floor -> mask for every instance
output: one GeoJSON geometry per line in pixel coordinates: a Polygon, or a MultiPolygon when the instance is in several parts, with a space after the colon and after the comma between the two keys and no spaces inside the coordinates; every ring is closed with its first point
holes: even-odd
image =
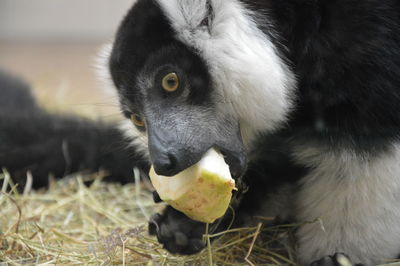
{"type": "Polygon", "coordinates": [[[96,57],[103,44],[98,42],[88,43],[26,43],[18,42],[14,43],[10,42],[6,43],[2,42],[0,45],[0,69],[2,69],[18,75],[31,84],[37,97],[42,104],[53,112],[63,112],[74,113],[95,119],[112,120],[119,119],[120,117],[118,106],[115,99],[109,95],[104,90],[104,84],[96,77],[95,64],[96,57]]]}

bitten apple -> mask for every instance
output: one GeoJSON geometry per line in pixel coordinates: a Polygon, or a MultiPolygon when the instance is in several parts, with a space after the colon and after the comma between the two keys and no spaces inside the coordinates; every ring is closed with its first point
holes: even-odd
{"type": "Polygon", "coordinates": [[[174,208],[182,212],[192,219],[207,223],[211,223],[225,214],[232,197],[232,190],[235,189],[235,182],[230,173],[229,167],[225,162],[223,156],[214,149],[210,149],[199,162],[174,176],[170,177],[157,175],[152,167],[149,174],[152,183],[159,195],[161,199],[169,204],[174,208]]]}

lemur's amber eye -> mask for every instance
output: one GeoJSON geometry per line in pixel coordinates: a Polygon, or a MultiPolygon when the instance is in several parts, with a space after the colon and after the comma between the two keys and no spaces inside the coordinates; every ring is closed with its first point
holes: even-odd
{"type": "Polygon", "coordinates": [[[177,90],[179,86],[179,79],[176,73],[169,73],[163,78],[162,82],[162,86],[165,91],[169,92],[173,92],[177,90]]]}
{"type": "Polygon", "coordinates": [[[133,114],[132,113],[131,117],[130,117],[133,124],[138,127],[144,127],[145,125],[144,121],[139,115],[133,114]]]}

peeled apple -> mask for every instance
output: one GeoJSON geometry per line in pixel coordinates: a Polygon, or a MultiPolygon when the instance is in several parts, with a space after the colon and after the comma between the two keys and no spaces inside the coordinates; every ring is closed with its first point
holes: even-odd
{"type": "Polygon", "coordinates": [[[232,178],[229,170],[229,166],[225,163],[223,156],[214,149],[210,149],[199,162],[174,176],[170,177],[162,176],[156,174],[153,167],[151,167],[149,175],[152,183],[159,195],[161,199],[169,204],[174,208],[182,212],[192,219],[207,223],[211,223],[225,214],[230,202],[232,195],[232,190],[235,189],[235,182],[232,178]]]}

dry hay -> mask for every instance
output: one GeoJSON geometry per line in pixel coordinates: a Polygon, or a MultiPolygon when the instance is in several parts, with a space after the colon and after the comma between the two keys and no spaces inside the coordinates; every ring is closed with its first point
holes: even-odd
{"type": "MultiPolygon", "coordinates": [[[[145,181],[140,185],[129,184],[125,185],[103,182],[101,174],[88,176],[82,175],[71,176],[58,181],[51,181],[49,189],[36,191],[30,190],[31,177],[28,176],[27,188],[20,194],[5,170],[0,176],[0,241],[0,266],[11,265],[245,265],[296,265],[291,238],[293,231],[300,225],[289,225],[273,227],[264,227],[261,222],[255,227],[231,229],[215,234],[205,234],[205,242],[208,243],[207,248],[197,255],[189,256],[174,256],[165,251],[155,238],[147,235],[147,221],[150,214],[159,211],[163,208],[163,204],[155,204],[145,181]],[[210,239],[216,240],[211,243],[210,239]]],[[[268,222],[267,218],[259,217],[261,221],[268,222]]],[[[399,265],[399,262],[393,261],[391,265],[399,265]]]]}
{"type": "Polygon", "coordinates": [[[26,189],[23,193],[19,193],[6,172],[0,176],[0,181],[3,185],[0,194],[0,265],[96,265],[241,265],[245,264],[268,265],[284,264],[295,265],[292,249],[288,245],[288,234],[293,230],[294,226],[268,228],[262,227],[260,223],[257,227],[232,229],[213,235],[204,235],[209,247],[196,256],[174,256],[163,250],[154,237],[149,236],[147,232],[147,222],[149,214],[162,210],[162,204],[154,204],[151,195],[145,184],[137,186],[133,184],[123,185],[103,182],[100,174],[93,176],[78,175],[51,182],[50,188],[46,190],[33,191],[26,189]],[[210,238],[215,238],[211,245],[210,238]],[[86,185],[89,178],[92,182],[86,185]]]}
{"type": "MultiPolygon", "coordinates": [[[[273,227],[263,227],[261,222],[256,227],[231,229],[215,234],[205,234],[205,242],[208,243],[207,248],[197,255],[189,256],[174,256],[165,251],[155,238],[147,234],[147,221],[150,214],[161,210],[163,205],[154,203],[146,182],[139,185],[130,184],[124,185],[103,182],[101,174],[88,176],[82,175],[71,176],[58,181],[51,181],[49,189],[36,191],[28,189],[31,178],[28,174],[27,190],[20,194],[5,170],[0,176],[0,248],[0,266],[11,265],[244,265],[296,265],[292,245],[289,245],[292,233],[299,225],[289,225],[273,227]],[[210,239],[216,240],[211,243],[210,239]]],[[[393,261],[391,265],[399,265],[398,261],[393,261]]],[[[267,221],[268,219],[260,217],[260,221],[267,221]]]]}

